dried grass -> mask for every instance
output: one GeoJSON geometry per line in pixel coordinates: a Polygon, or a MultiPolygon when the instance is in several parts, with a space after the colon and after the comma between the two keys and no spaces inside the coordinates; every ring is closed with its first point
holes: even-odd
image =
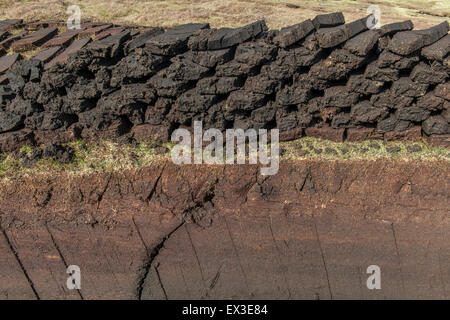
{"type": "Polygon", "coordinates": [[[28,21],[40,19],[67,19],[66,9],[68,5],[79,5],[82,11],[82,18],[86,20],[93,20],[124,24],[155,26],[163,26],[167,27],[190,22],[208,22],[214,27],[228,26],[233,27],[240,26],[264,18],[270,28],[278,28],[297,23],[318,14],[339,11],[344,12],[347,22],[365,16],[367,7],[371,5],[378,5],[381,10],[381,24],[410,19],[414,21],[416,28],[425,28],[450,18],[450,2],[443,0],[439,1],[425,0],[374,0],[370,1],[348,0],[220,0],[104,0],[97,1],[75,0],[70,2],[51,0],[1,0],[0,5],[0,19],[13,18],[22,18],[28,21]]]}

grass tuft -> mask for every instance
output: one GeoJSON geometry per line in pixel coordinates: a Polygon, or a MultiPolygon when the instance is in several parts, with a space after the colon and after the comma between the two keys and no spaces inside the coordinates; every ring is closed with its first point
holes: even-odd
{"type": "MultiPolygon", "coordinates": [[[[150,144],[124,145],[109,141],[87,142],[80,140],[66,144],[74,150],[74,158],[72,162],[66,164],[60,163],[52,159],[41,159],[28,167],[23,166],[24,155],[29,156],[33,149],[29,146],[22,147],[17,153],[0,154],[0,179],[6,179],[21,175],[52,174],[60,172],[68,172],[75,175],[81,175],[102,172],[118,171],[148,166],[159,160],[170,159],[170,150],[174,146],[171,142],[163,144],[164,148],[150,144]]],[[[450,161],[450,149],[428,145],[425,141],[409,142],[385,142],[377,140],[351,143],[340,143],[308,137],[293,141],[280,143],[281,161],[296,160],[331,160],[342,161],[387,159],[399,161],[450,161]]]]}

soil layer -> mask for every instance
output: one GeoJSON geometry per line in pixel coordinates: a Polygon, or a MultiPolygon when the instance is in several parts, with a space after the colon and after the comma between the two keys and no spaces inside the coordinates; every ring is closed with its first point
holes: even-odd
{"type": "Polygon", "coordinates": [[[335,299],[350,298],[373,299],[399,298],[426,299],[450,299],[450,250],[449,179],[450,167],[448,162],[364,161],[283,161],[277,176],[261,177],[258,166],[177,166],[163,159],[145,168],[86,175],[63,173],[55,175],[44,174],[3,179],[0,183],[0,299],[312,299],[335,299]],[[70,265],[79,265],[81,272],[81,290],[68,290],[66,268],[70,265]],[[369,290],[365,284],[369,276],[366,271],[371,264],[381,268],[381,290],[369,290]]]}

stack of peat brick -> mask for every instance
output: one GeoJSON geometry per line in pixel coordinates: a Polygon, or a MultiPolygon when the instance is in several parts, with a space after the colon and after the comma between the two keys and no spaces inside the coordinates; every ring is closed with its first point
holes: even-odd
{"type": "Polygon", "coordinates": [[[424,135],[433,142],[448,146],[450,127],[450,85],[448,81],[450,68],[450,45],[449,24],[445,22],[425,30],[414,30],[411,21],[390,24],[377,29],[368,29],[372,15],[346,24],[341,13],[324,14],[280,30],[268,30],[263,20],[238,28],[211,29],[208,24],[187,24],[168,29],[152,28],[139,33],[125,27],[69,52],[60,61],[50,64],[36,58],[17,61],[6,71],[7,80],[0,88],[0,150],[5,151],[13,150],[23,145],[96,138],[112,139],[124,136],[140,141],[169,140],[172,130],[181,127],[191,128],[194,120],[202,120],[204,128],[279,129],[281,138],[287,140],[306,135],[341,141],[357,141],[367,139],[418,139],[424,135]]]}

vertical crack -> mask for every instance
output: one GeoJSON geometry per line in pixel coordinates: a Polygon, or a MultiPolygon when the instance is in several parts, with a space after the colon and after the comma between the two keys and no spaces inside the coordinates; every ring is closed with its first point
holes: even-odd
{"type": "MultiPolygon", "coordinates": [[[[67,269],[69,265],[68,264],[66,261],[66,260],[54,238],[53,235],[48,227],[47,223],[46,222],[44,225],[51,239],[53,245],[61,259],[62,259],[63,263],[67,269]]],[[[84,300],[84,298],[79,289],[76,289],[81,300],[84,300]]]]}
{"type": "Polygon", "coordinates": [[[147,249],[147,257],[145,258],[138,275],[136,290],[136,299],[141,300],[144,287],[147,278],[151,269],[153,262],[158,255],[161,249],[163,248],[164,244],[171,236],[174,233],[181,227],[185,224],[185,221],[181,222],[181,223],[165,236],[162,239],[152,250],[147,249]]]}
{"type": "Polygon", "coordinates": [[[104,189],[102,191],[98,196],[97,206],[97,210],[98,210],[103,199],[104,194],[105,194],[109,186],[110,182],[112,178],[112,174],[109,174],[107,182],[105,185],[104,189]]]}
{"type": "MultiPolygon", "coordinates": [[[[198,256],[197,251],[192,240],[190,233],[186,225],[185,224],[185,229],[189,239],[191,246],[193,250],[196,261],[198,265],[201,277],[203,282],[204,282],[205,282],[205,278],[203,273],[203,269],[202,269],[200,261],[198,256]]],[[[204,283],[203,284],[204,287],[204,283]]]]}
{"type": "Polygon", "coordinates": [[[245,272],[240,259],[237,249],[232,236],[231,231],[230,229],[226,218],[225,215],[223,217],[229,236],[234,251],[237,259],[238,264],[244,278],[244,281],[248,292],[251,294],[249,287],[249,283],[245,272]]]}
{"type": "Polygon", "coordinates": [[[147,202],[151,200],[156,191],[156,189],[161,178],[167,165],[167,163],[164,163],[164,165],[161,170],[153,186],[145,200],[147,201],[147,202]]]}
{"type": "Polygon", "coordinates": [[[163,284],[162,281],[159,271],[159,269],[158,269],[160,265],[159,263],[154,267],[157,278],[164,295],[166,301],[167,299],[168,301],[168,298],[167,293],[163,284]]]}
{"type": "Polygon", "coordinates": [[[400,277],[402,284],[403,293],[405,294],[405,286],[403,276],[402,265],[399,250],[396,235],[394,227],[394,223],[391,224],[391,225],[394,241],[395,248],[397,257],[400,270],[400,277]]]}
{"type": "Polygon", "coordinates": [[[333,296],[330,283],[328,270],[323,250],[320,239],[318,231],[315,217],[313,215],[314,223],[314,227],[317,239],[320,252],[321,256],[325,271],[327,282],[329,292],[331,300],[333,300],[333,296]]]}
{"type": "MultiPolygon", "coordinates": [[[[277,244],[275,239],[273,230],[272,225],[272,217],[270,214],[269,219],[269,224],[268,224],[272,239],[277,253],[279,264],[281,263],[283,254],[279,248],[277,244]]],[[[283,277],[287,291],[288,291],[288,300],[292,299],[289,283],[287,280],[286,274],[287,273],[283,272],[283,277]]]]}
{"type": "Polygon", "coordinates": [[[31,289],[37,300],[40,300],[40,297],[36,289],[33,282],[19,257],[17,250],[14,248],[5,230],[0,226],[0,232],[2,233],[5,240],[10,250],[14,256],[22,271],[25,277],[31,288],[31,289]]]}

